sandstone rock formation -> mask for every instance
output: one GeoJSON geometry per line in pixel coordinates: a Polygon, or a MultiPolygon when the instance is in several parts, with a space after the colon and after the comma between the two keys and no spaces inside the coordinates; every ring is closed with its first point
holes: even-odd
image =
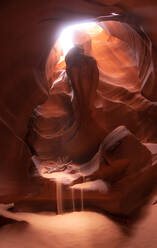
{"type": "MultiPolygon", "coordinates": [[[[81,20],[94,19],[101,16],[106,16],[105,20],[110,20],[107,25],[111,38],[116,41],[122,54],[127,51],[132,54],[129,62],[130,72],[128,73],[126,61],[129,56],[116,58],[117,63],[126,65],[122,69],[125,74],[125,78],[121,77],[114,79],[109,70],[112,66],[108,66],[108,59],[102,69],[103,61],[98,61],[100,83],[97,90],[97,109],[84,124],[81,139],[75,141],[80,142],[85,137],[83,150],[78,149],[75,154],[71,154],[71,158],[78,157],[78,153],[82,154],[81,160],[89,159],[94,155],[105,135],[120,125],[125,125],[141,142],[156,142],[156,103],[157,95],[156,72],[156,53],[157,39],[155,25],[156,21],[156,1],[125,1],[121,0],[107,1],[100,0],[94,1],[85,1],[81,0],[75,1],[33,1],[23,2],[17,0],[13,1],[1,1],[1,70],[0,113],[0,130],[1,138],[0,143],[1,153],[0,160],[1,164],[0,201],[4,202],[17,201],[21,198],[27,196],[31,192],[30,180],[34,180],[30,176],[32,165],[31,157],[34,152],[44,160],[55,159],[62,154],[63,158],[72,148],[62,144],[75,136],[78,125],[75,121],[75,115],[74,108],[71,104],[72,90],[68,85],[65,72],[61,72],[61,78],[49,94],[49,86],[50,81],[45,70],[48,57],[54,44],[57,39],[59,31],[64,25],[81,20]],[[33,118],[33,130],[27,126],[33,118]],[[84,149],[89,145],[91,149],[88,155],[84,149]],[[55,111],[50,110],[53,103],[55,111]],[[33,133],[28,137],[28,130],[33,133]],[[104,74],[104,68],[109,69],[104,74]],[[52,130],[55,131],[52,138],[52,130]],[[61,138],[64,132],[64,140],[61,138]],[[110,13],[117,13],[117,16],[110,13]],[[151,47],[151,40],[154,45],[151,47]],[[115,25],[114,21],[118,21],[115,25]],[[29,138],[29,146],[27,142],[29,138]]],[[[113,54],[118,49],[114,42],[112,48],[104,47],[110,61],[113,54]]],[[[151,182],[151,173],[156,171],[154,166],[148,173],[148,182],[151,182]]],[[[95,49],[92,55],[95,59],[102,51],[95,49]]],[[[56,65],[55,61],[51,59],[50,74],[56,65]]],[[[43,184],[37,180],[33,184],[37,186],[43,184]]],[[[59,54],[53,53],[58,59],[59,54]]],[[[98,37],[94,37],[96,42],[98,37]]]]}
{"type": "Polygon", "coordinates": [[[145,37],[145,33],[140,34],[127,25],[112,21],[104,22],[101,19],[100,26],[96,26],[93,32],[83,32],[79,31],[80,38],[75,37],[76,48],[72,48],[65,57],[66,67],[65,72],[65,63],[60,64],[58,55],[60,50],[58,43],[55,48],[53,48],[48,60],[47,68],[51,69],[50,79],[55,78],[50,89],[50,95],[45,104],[40,106],[35,110],[30,131],[29,140],[30,145],[41,160],[45,160],[65,158],[79,163],[88,161],[94,155],[105,135],[120,125],[124,125],[128,128],[142,141],[156,141],[156,129],[149,126],[156,126],[156,114],[157,106],[142,96],[141,91],[141,86],[146,80],[151,71],[152,62],[150,46],[150,40],[145,37]],[[115,32],[118,28],[123,30],[125,36],[115,32]],[[46,118],[41,114],[42,110],[48,114],[46,118]],[[144,53],[148,53],[148,61],[146,61],[144,53]],[[86,42],[86,33],[88,36],[88,50],[86,42]],[[129,39],[129,35],[132,35],[134,39],[129,39]],[[67,122],[64,124],[65,113],[67,122]],[[57,120],[53,117],[60,116],[57,120]],[[107,33],[106,26],[109,30],[107,33]]]}

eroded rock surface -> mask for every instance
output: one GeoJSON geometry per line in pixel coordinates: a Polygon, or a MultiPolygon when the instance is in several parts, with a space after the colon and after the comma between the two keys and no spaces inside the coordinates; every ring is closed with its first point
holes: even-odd
{"type": "MultiPolygon", "coordinates": [[[[95,17],[104,15],[108,15],[113,12],[124,13],[129,11],[133,16],[132,20],[134,24],[138,23],[140,17],[141,23],[153,42],[153,54],[157,43],[156,31],[153,24],[156,23],[156,1],[151,0],[139,1],[107,1],[105,4],[100,0],[101,4],[79,0],[77,2],[67,1],[35,1],[27,3],[23,1],[1,1],[1,26],[2,30],[1,41],[1,89],[0,112],[1,120],[0,124],[1,144],[1,174],[2,179],[0,185],[3,196],[0,201],[15,200],[15,194],[18,194],[16,199],[22,196],[23,189],[20,183],[27,181],[27,174],[30,167],[30,160],[31,154],[25,142],[25,138],[27,134],[27,126],[33,110],[36,106],[43,103],[47,97],[47,82],[43,76],[45,67],[46,59],[52,46],[55,41],[57,31],[65,21],[72,21],[89,17],[95,17]],[[124,11],[113,5],[118,3],[124,11]],[[14,183],[15,187],[11,187],[14,183]]],[[[99,92],[103,91],[104,105],[100,102],[95,121],[99,119],[101,126],[99,135],[103,140],[102,130],[105,130],[105,134],[111,131],[119,125],[125,125],[143,141],[156,142],[156,105],[142,97],[140,93],[141,89],[137,92],[131,92],[125,87],[110,85],[106,82],[99,87],[99,92]],[[103,110],[105,105],[109,111],[103,110]],[[101,114],[102,121],[98,118],[101,114]],[[102,116],[102,109],[104,114],[104,119],[102,116]]],[[[54,115],[52,119],[50,114],[51,104],[48,111],[43,109],[39,115],[41,105],[36,109],[34,117],[38,120],[35,124],[33,132],[32,144],[32,148],[45,159],[50,159],[54,151],[60,152],[56,156],[60,156],[62,146],[57,135],[57,140],[48,139],[52,134],[52,128],[59,136],[62,129],[67,131],[70,125],[70,134],[67,132],[68,141],[76,134],[77,126],[74,120],[74,114],[72,109],[69,105],[70,96],[65,95],[59,98],[60,103],[62,107],[61,114],[54,115]],[[63,98],[66,102],[66,111],[64,112],[63,102],[63,98]],[[61,122],[65,125],[61,127],[61,122]]],[[[156,86],[155,81],[148,80],[147,84],[142,89],[142,94],[152,101],[156,101],[156,86]]],[[[86,141],[89,136],[87,130],[91,128],[90,132],[92,143],[95,138],[98,122],[94,127],[90,127],[91,119],[89,119],[86,124],[84,144],[86,148],[90,143],[86,141]]],[[[121,26],[119,29],[120,35],[127,39],[121,26]]]]}
{"type": "Polygon", "coordinates": [[[127,169],[126,170],[126,175],[130,175],[147,166],[152,164],[151,155],[150,151],[142,144],[141,144],[133,134],[123,126],[120,126],[110,133],[104,140],[101,145],[100,151],[102,157],[102,161],[105,160],[109,166],[120,166],[121,163],[125,165],[127,169]]]}
{"type": "MultiPolygon", "coordinates": [[[[58,71],[58,78],[53,82],[48,99],[44,104],[37,107],[32,118],[32,123],[28,140],[30,145],[41,160],[46,160],[64,158],[80,163],[87,162],[98,150],[99,145],[107,134],[120,125],[124,125],[142,141],[157,141],[155,126],[157,121],[156,116],[157,106],[142,96],[139,90],[138,68],[134,65],[135,61],[131,58],[123,72],[123,68],[118,68],[117,61],[112,63],[107,70],[107,62],[104,62],[106,66],[102,67],[102,61],[98,58],[97,64],[94,58],[85,54],[83,48],[76,47],[70,50],[66,58],[67,70],[58,71]],[[132,80],[131,75],[137,83],[132,85],[132,80]],[[109,71],[116,68],[115,74],[109,71]],[[117,80],[117,74],[119,75],[117,80]]],[[[121,46],[119,53],[120,59],[125,53],[126,59],[130,58],[125,49],[122,49],[123,42],[116,40],[112,48],[112,56],[106,57],[106,61],[110,62],[117,47],[121,46]]],[[[108,42],[105,48],[109,53],[110,48],[108,42]]]]}

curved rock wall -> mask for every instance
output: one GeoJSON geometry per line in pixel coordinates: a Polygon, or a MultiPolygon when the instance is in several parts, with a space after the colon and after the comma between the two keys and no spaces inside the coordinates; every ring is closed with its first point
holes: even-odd
{"type": "MultiPolygon", "coordinates": [[[[47,97],[47,84],[45,79],[44,70],[46,59],[53,44],[57,36],[57,30],[66,23],[71,22],[71,20],[83,19],[91,17],[95,17],[115,12],[120,11],[118,5],[127,11],[140,17],[140,21],[152,40],[155,48],[157,45],[157,40],[155,23],[157,18],[155,9],[156,5],[155,1],[115,1],[108,1],[108,6],[104,5],[104,1],[87,1],[83,0],[73,1],[69,0],[53,1],[46,0],[22,1],[18,0],[12,1],[6,1],[0,2],[1,12],[1,79],[0,102],[0,117],[1,153],[0,157],[1,165],[1,178],[6,178],[5,185],[9,184],[10,180],[14,182],[16,190],[20,188],[20,180],[25,179],[30,163],[30,155],[28,148],[24,142],[30,117],[34,108],[45,101],[47,97]],[[4,174],[11,176],[3,177],[4,174]]],[[[0,196],[0,200],[5,199],[4,195],[14,195],[10,188],[6,186],[0,196]]],[[[153,99],[156,99],[156,84],[153,84],[149,96],[154,93],[153,99]]],[[[4,185],[3,180],[1,180],[1,187],[4,185]]]]}

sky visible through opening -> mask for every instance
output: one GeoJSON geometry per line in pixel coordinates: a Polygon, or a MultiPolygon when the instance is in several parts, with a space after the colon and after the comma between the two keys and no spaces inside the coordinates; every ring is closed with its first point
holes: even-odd
{"type": "Polygon", "coordinates": [[[62,30],[61,34],[60,35],[58,41],[63,51],[64,57],[67,53],[74,45],[73,41],[73,37],[74,31],[78,30],[81,31],[87,31],[88,33],[89,34],[98,31],[96,32],[101,32],[103,29],[95,22],[85,22],[87,23],[82,23],[68,26],[62,30]]]}

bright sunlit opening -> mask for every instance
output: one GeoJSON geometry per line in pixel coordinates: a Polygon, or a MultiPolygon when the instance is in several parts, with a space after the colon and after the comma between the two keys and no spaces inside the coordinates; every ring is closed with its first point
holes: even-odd
{"type": "Polygon", "coordinates": [[[103,30],[99,25],[94,22],[90,22],[88,23],[84,23],[72,25],[65,28],[61,33],[59,37],[58,41],[63,51],[63,55],[65,56],[70,49],[74,46],[73,37],[75,31],[84,31],[89,35],[91,35],[95,33],[96,32],[101,32],[103,30]]]}

